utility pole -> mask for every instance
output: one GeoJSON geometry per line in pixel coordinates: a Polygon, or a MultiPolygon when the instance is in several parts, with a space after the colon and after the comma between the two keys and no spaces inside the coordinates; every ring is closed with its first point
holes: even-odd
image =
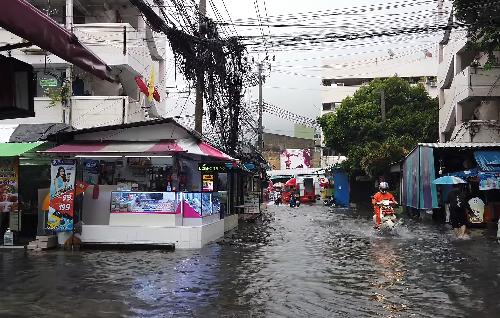
{"type": "Polygon", "coordinates": [[[263,76],[262,74],[263,70],[263,66],[262,62],[258,62],[258,68],[259,90],[259,105],[258,116],[259,114],[258,121],[258,148],[262,153],[263,147],[263,105],[262,94],[263,76]]]}
{"type": "MultiPolygon", "coordinates": [[[[71,98],[73,93],[72,90],[72,74],[73,69],[72,65],[68,65],[65,72],[65,82],[61,83],[62,86],[67,85],[68,96],[67,105],[63,105],[63,123],[68,123],[66,124],[72,125],[72,100],[71,98]]],[[[73,0],[66,0],[65,5],[65,11],[66,15],[65,20],[65,27],[69,32],[73,32],[73,22],[74,24],[73,16],[74,12],[73,11],[73,0]]]]}
{"type": "Polygon", "coordinates": [[[381,111],[382,121],[385,121],[386,119],[386,113],[385,96],[385,91],[382,89],[380,93],[381,95],[381,111]]]}
{"type": "MultiPolygon", "coordinates": [[[[203,127],[202,129],[203,121],[203,102],[204,80],[204,73],[202,70],[198,70],[197,75],[196,91],[195,110],[195,131],[202,135],[203,127]]],[[[199,0],[199,33],[201,37],[202,25],[203,21],[206,14],[206,0],[199,0]]],[[[197,51],[198,56],[203,55],[203,52],[197,51]]]]}

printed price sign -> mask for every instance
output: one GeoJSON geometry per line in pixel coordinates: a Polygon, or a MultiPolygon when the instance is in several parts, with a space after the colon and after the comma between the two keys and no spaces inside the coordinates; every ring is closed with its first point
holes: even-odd
{"type": "Polygon", "coordinates": [[[51,168],[50,202],[49,207],[49,211],[47,225],[48,229],[60,232],[69,231],[73,231],[74,201],[76,165],[76,160],[53,160],[51,168]]]}

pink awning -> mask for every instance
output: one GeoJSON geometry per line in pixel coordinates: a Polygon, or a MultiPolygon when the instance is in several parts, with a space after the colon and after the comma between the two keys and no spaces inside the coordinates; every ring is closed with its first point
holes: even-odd
{"type": "Polygon", "coordinates": [[[25,39],[41,48],[50,52],[92,74],[104,80],[113,81],[110,73],[111,69],[98,57],[93,53],[83,46],[75,35],[62,27],[49,17],[24,0],[11,0],[7,3],[3,3],[0,13],[0,26],[10,32],[25,39]]]}
{"type": "Polygon", "coordinates": [[[60,145],[50,149],[43,151],[43,153],[54,154],[89,155],[130,155],[169,155],[177,153],[184,153],[192,155],[215,158],[221,160],[234,160],[230,156],[204,142],[200,142],[190,139],[183,139],[179,140],[170,140],[143,142],[116,142],[112,141],[88,143],[82,143],[74,142],[60,145]]]}

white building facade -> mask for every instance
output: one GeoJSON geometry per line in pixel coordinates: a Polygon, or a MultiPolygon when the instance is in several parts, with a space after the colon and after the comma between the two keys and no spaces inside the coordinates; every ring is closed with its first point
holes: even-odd
{"type": "MultiPolygon", "coordinates": [[[[322,103],[321,116],[334,112],[340,106],[343,99],[354,94],[361,86],[367,84],[372,80],[376,78],[385,78],[396,76],[403,78],[415,85],[421,83],[426,89],[430,96],[434,98],[438,96],[438,92],[436,80],[438,69],[438,60],[436,52],[432,52],[427,49],[409,54],[402,54],[398,56],[377,57],[373,57],[363,60],[344,60],[340,61],[330,60],[324,62],[326,70],[323,75],[322,85],[326,87],[322,97],[322,103]]],[[[327,167],[338,163],[340,157],[333,151],[325,147],[325,141],[322,133],[321,137],[322,151],[321,167],[327,167]]]]}
{"type": "Polygon", "coordinates": [[[498,63],[490,69],[484,67],[487,60],[487,55],[482,53],[473,53],[466,49],[467,40],[465,31],[453,31],[445,34],[439,48],[439,71],[438,76],[439,98],[439,128],[440,142],[468,142],[487,143],[500,142],[500,69],[498,65],[500,61],[500,52],[494,52],[498,63]]]}
{"type": "MultiPolygon", "coordinates": [[[[111,67],[116,82],[112,83],[100,79],[74,66],[58,57],[35,46],[14,50],[8,53],[17,59],[33,66],[36,78],[36,91],[34,103],[35,117],[1,120],[0,124],[65,123],[78,129],[148,120],[164,109],[166,93],[165,88],[166,38],[153,33],[147,25],[139,10],[126,0],[116,0],[100,1],[96,0],[84,1],[73,0],[47,1],[36,0],[30,2],[76,35],[79,41],[111,67]],[[148,80],[153,69],[155,76],[154,82],[160,97],[160,102],[149,102],[146,97],[140,90],[135,77],[140,77],[145,84],[148,80]],[[68,102],[63,104],[55,97],[65,82],[70,91],[67,96],[68,102]]],[[[0,29],[0,43],[4,45],[20,43],[24,40],[5,30],[0,29]]]]}

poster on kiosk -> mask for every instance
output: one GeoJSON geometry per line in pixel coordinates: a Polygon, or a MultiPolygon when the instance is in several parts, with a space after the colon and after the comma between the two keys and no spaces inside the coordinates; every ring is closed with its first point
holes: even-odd
{"type": "Polygon", "coordinates": [[[0,213],[10,213],[9,226],[10,230],[20,231],[18,200],[18,186],[19,164],[19,158],[0,158],[0,213]]]}
{"type": "Polygon", "coordinates": [[[74,191],[76,168],[76,160],[53,160],[51,166],[50,202],[49,207],[47,226],[48,230],[54,230],[58,232],[73,231],[74,199],[74,191]]]}

